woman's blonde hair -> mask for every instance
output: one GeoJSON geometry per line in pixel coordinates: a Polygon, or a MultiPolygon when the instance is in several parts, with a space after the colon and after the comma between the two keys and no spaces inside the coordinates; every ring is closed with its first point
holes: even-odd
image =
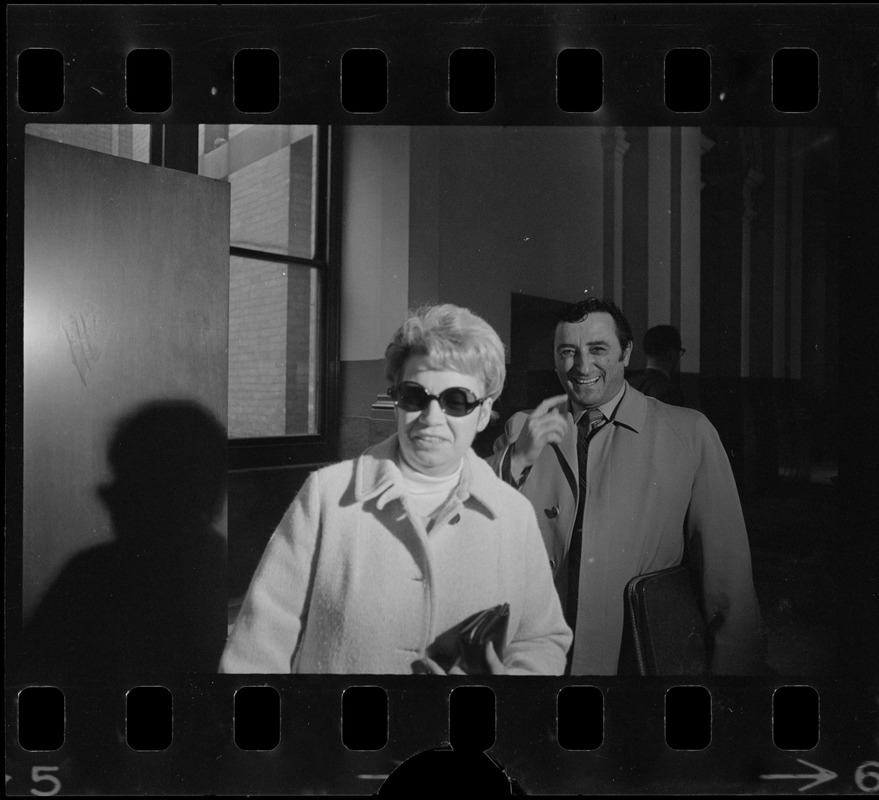
{"type": "Polygon", "coordinates": [[[502,390],[505,378],[505,354],[503,344],[494,329],[480,317],[467,309],[450,304],[421,307],[411,312],[409,317],[396,332],[385,353],[386,377],[392,386],[397,384],[407,360],[412,356],[427,356],[432,367],[453,370],[481,379],[487,396],[496,400],[502,390]]]}

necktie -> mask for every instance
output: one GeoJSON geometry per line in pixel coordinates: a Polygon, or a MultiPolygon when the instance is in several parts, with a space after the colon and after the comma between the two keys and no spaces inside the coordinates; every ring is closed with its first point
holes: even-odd
{"type": "MultiPolygon", "coordinates": [[[[604,424],[604,416],[598,408],[592,408],[582,415],[578,423],[578,443],[577,450],[579,481],[579,497],[577,511],[568,554],[568,584],[565,616],[569,626],[574,630],[577,616],[578,590],[582,547],[583,525],[586,491],[587,456],[589,443],[596,430],[604,424]]],[[[569,656],[574,651],[572,646],[569,656]]]]}

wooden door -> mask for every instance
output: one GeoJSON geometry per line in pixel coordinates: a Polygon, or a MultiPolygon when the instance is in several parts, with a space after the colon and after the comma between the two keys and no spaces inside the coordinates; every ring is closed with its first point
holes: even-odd
{"type": "Polygon", "coordinates": [[[549,298],[513,293],[511,297],[511,334],[510,363],[505,392],[501,401],[506,403],[508,412],[533,408],[546,398],[563,393],[554,366],[554,352],[555,319],[568,303],[549,298]]]}
{"type": "MultiPolygon", "coordinates": [[[[152,404],[160,409],[198,405],[225,430],[227,403],[227,348],[229,228],[229,185],[221,182],[27,136],[25,152],[25,202],[22,610],[26,620],[53,582],[78,553],[115,539],[104,491],[116,480],[107,453],[120,422],[152,404]]],[[[156,508],[163,508],[168,498],[154,497],[156,508]]],[[[214,526],[225,533],[222,512],[214,526]]],[[[171,452],[167,468],[175,467],[171,452]]]]}

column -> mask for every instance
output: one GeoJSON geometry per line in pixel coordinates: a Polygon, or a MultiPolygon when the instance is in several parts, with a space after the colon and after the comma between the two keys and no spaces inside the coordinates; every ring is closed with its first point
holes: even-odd
{"type": "Polygon", "coordinates": [[[752,223],[756,215],[753,200],[753,190],[763,181],[764,177],[757,169],[750,168],[743,184],[742,257],[740,347],[741,351],[740,373],[742,377],[750,377],[750,363],[751,277],[752,223]]]}
{"type": "Polygon", "coordinates": [[[701,195],[702,189],[701,158],[713,145],[712,141],[702,135],[700,127],[681,128],[680,231],[680,273],[679,328],[687,353],[680,369],[689,373],[698,373],[700,369],[701,345],[700,341],[701,321],[701,195]]]}
{"type": "MultiPolygon", "coordinates": [[[[611,270],[611,283],[614,302],[622,308],[623,302],[623,201],[624,156],[630,147],[624,127],[616,126],[605,133],[605,169],[610,169],[612,225],[610,235],[611,249],[609,263],[611,270]]],[[[605,241],[605,251],[607,252],[608,237],[606,232],[605,241]]]]}
{"type": "Polygon", "coordinates": [[[800,379],[802,371],[802,308],[803,286],[803,211],[804,145],[805,131],[801,127],[792,130],[793,138],[790,192],[790,214],[789,305],[788,309],[789,331],[788,357],[791,378],[800,379]]]}
{"type": "Polygon", "coordinates": [[[775,379],[785,377],[787,371],[786,358],[787,329],[788,251],[789,224],[788,224],[790,129],[778,128],[775,132],[775,150],[773,228],[773,327],[772,338],[773,344],[772,375],[775,379]]]}
{"type": "Polygon", "coordinates": [[[671,129],[666,127],[650,127],[648,133],[648,327],[669,323],[671,308],[670,270],[671,266],[671,150],[672,142],[671,129]]]}

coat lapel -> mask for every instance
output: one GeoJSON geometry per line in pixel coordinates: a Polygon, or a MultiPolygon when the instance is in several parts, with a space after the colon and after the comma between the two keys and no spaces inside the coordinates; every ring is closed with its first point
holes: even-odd
{"type": "Polygon", "coordinates": [[[572,414],[569,409],[565,414],[567,422],[566,436],[558,445],[552,445],[566,479],[570,486],[573,495],[576,499],[579,493],[578,489],[577,434],[577,428],[572,414]]]}
{"type": "Polygon", "coordinates": [[[565,438],[560,443],[551,445],[562,471],[575,499],[578,497],[577,456],[577,430],[570,412],[566,412],[568,425],[565,438]]]}

